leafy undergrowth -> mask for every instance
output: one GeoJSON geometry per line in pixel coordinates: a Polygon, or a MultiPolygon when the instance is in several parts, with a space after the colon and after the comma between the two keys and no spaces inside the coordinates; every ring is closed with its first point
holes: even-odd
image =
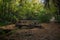
{"type": "Polygon", "coordinates": [[[0,36],[0,40],[60,40],[60,25],[55,23],[42,23],[44,24],[40,24],[45,28],[41,29],[37,28],[29,29],[18,29],[12,30],[10,33],[9,31],[9,35],[4,35],[6,36],[2,35],[4,36],[0,36]]]}

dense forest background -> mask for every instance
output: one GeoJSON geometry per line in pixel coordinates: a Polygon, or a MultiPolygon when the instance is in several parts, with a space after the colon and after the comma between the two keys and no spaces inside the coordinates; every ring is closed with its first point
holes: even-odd
{"type": "Polygon", "coordinates": [[[0,40],[60,40],[60,23],[59,25],[60,21],[60,0],[0,0],[0,40]]]}
{"type": "Polygon", "coordinates": [[[53,16],[57,22],[60,22],[60,17],[59,13],[60,9],[59,6],[60,4],[59,3],[60,1],[58,0],[59,1],[53,0],[0,0],[0,25],[4,25],[12,23],[15,23],[20,20],[22,19],[26,20],[24,19],[29,20],[38,20],[40,22],[49,22],[50,20],[50,18],[51,20],[53,16]]]}

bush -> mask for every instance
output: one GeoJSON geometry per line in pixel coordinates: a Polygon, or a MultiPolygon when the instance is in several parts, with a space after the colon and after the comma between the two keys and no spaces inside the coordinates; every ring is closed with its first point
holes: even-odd
{"type": "Polygon", "coordinates": [[[55,18],[58,23],[60,23],[60,15],[57,15],[55,18]]]}
{"type": "Polygon", "coordinates": [[[43,14],[39,16],[39,22],[49,22],[51,18],[51,15],[47,14],[43,14]]]}

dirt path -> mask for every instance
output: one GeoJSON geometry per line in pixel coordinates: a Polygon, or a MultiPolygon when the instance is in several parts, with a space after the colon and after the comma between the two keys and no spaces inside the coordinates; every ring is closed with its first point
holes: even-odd
{"type": "Polygon", "coordinates": [[[51,23],[42,23],[44,24],[40,24],[45,28],[41,29],[37,28],[29,29],[20,29],[14,30],[16,31],[12,34],[6,37],[5,36],[6,40],[60,40],[60,25],[59,24],[51,23]]]}

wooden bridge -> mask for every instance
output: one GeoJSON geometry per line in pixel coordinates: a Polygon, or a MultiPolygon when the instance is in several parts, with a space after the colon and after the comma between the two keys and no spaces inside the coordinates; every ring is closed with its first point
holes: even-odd
{"type": "Polygon", "coordinates": [[[25,26],[26,26],[30,28],[35,28],[33,27],[41,28],[42,27],[38,21],[39,20],[20,20],[16,23],[16,27],[22,28],[20,27],[25,26]]]}

